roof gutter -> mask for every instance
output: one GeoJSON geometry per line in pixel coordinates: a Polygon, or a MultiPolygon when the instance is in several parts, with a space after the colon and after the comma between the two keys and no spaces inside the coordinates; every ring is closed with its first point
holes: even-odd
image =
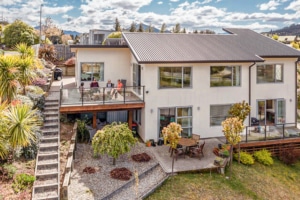
{"type": "MultiPolygon", "coordinates": [[[[249,92],[248,90],[249,94],[249,104],[251,107],[251,69],[255,64],[256,66],[256,62],[253,63],[253,64],[249,66],[249,92]]],[[[248,126],[251,126],[251,116],[250,118],[251,114],[252,113],[249,113],[248,126]]]]}

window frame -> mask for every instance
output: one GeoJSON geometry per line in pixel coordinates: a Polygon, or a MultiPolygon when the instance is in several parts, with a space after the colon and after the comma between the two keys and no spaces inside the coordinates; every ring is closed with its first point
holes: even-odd
{"type": "Polygon", "coordinates": [[[241,77],[242,69],[241,65],[236,65],[220,66],[216,65],[214,66],[210,66],[210,87],[240,87],[241,85],[241,77]],[[221,68],[222,67],[227,68],[231,68],[231,85],[221,85],[223,81],[224,83],[223,77],[220,82],[214,82],[218,85],[213,85],[212,80],[212,68],[217,68],[217,67],[221,68]],[[235,75],[236,73],[238,76],[238,78],[235,77],[235,75]],[[236,72],[238,69],[239,73],[238,74],[236,72]],[[236,83],[238,82],[238,85],[233,83],[237,82],[236,83]],[[233,72],[235,71],[235,73],[233,72]]]}
{"type": "Polygon", "coordinates": [[[83,82],[92,81],[94,77],[94,74],[95,74],[99,73],[99,77],[101,77],[96,81],[103,82],[104,80],[104,62],[80,62],[80,81],[83,82]],[[95,67],[91,66],[92,69],[90,77],[87,78],[89,80],[83,80],[85,79],[81,76],[83,76],[83,72],[82,68],[84,64],[89,65],[95,65],[96,68],[97,63],[100,67],[99,72],[96,72],[94,73],[94,68],[95,67]],[[89,79],[90,78],[90,81],[89,79]]]}
{"type": "MultiPolygon", "coordinates": [[[[210,107],[210,118],[209,123],[211,128],[212,127],[221,126],[221,123],[220,124],[212,123],[213,121],[213,119],[220,118],[222,118],[221,122],[223,121],[227,118],[229,117],[229,113],[228,112],[231,107],[234,104],[211,104],[210,107]],[[212,116],[212,107],[214,106],[219,106],[217,107],[223,106],[227,106],[229,107],[227,111],[224,111],[222,112],[227,114],[223,116],[222,115],[218,116],[212,116]]],[[[220,111],[221,109],[219,108],[215,108],[220,111]]],[[[218,121],[220,121],[219,119],[218,121]]]]}
{"type": "Polygon", "coordinates": [[[172,67],[166,66],[159,66],[158,69],[158,88],[161,89],[181,89],[192,88],[192,66],[170,66],[172,67]],[[171,83],[165,82],[169,84],[168,85],[162,86],[162,82],[161,84],[163,78],[166,78],[166,76],[161,76],[162,73],[172,73],[172,74],[169,78],[171,79],[171,83]],[[189,77],[186,77],[185,69],[189,69],[190,73],[189,72],[189,77]],[[177,77],[173,75],[178,73],[181,73],[181,77],[177,78],[179,77],[177,77]],[[178,85],[178,80],[180,80],[180,87],[176,87],[176,82],[177,82],[178,85]],[[189,78],[189,84],[187,87],[185,84],[185,80],[186,82],[189,78]],[[181,68],[181,72],[175,72],[176,68],[178,69],[181,68]],[[170,69],[167,71],[160,71],[164,69],[170,69]],[[172,81],[172,80],[176,80],[176,81],[172,81]]]}
{"type": "Polygon", "coordinates": [[[284,83],[284,64],[282,63],[271,63],[269,64],[260,64],[256,66],[256,83],[258,84],[275,83],[284,83]],[[269,75],[265,73],[269,72],[267,71],[269,70],[265,68],[269,66],[272,66],[273,68],[273,73],[272,75],[274,80],[268,82],[266,77],[269,75]],[[279,79],[277,79],[277,71],[276,66],[280,66],[281,72],[280,76],[281,75],[279,79]],[[265,74],[263,78],[260,81],[259,78],[259,73],[263,73],[265,74]],[[264,70],[267,72],[259,72],[259,70],[264,70]],[[259,69],[260,67],[264,67],[264,69],[259,69]]]}

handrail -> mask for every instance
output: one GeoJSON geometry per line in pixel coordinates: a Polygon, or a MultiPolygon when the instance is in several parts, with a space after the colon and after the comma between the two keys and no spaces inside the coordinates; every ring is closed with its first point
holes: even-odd
{"type": "Polygon", "coordinates": [[[64,89],[62,85],[61,90],[62,101],[61,105],[80,105],[82,106],[91,104],[95,105],[96,104],[122,104],[138,102],[144,102],[145,86],[127,86],[118,91],[112,93],[112,90],[117,88],[102,87],[96,88],[86,88],[80,89],[76,87],[70,88],[65,88],[64,89]]]}
{"type": "Polygon", "coordinates": [[[300,137],[300,129],[297,128],[297,123],[284,123],[284,124],[264,125],[250,126],[246,126],[245,131],[246,129],[246,135],[242,135],[242,142],[262,141],[275,140],[284,139],[289,138],[300,137]]]}

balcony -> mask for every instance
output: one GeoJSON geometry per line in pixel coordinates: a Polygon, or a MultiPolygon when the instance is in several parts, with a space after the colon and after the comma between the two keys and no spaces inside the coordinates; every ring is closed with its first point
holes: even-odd
{"type": "Polygon", "coordinates": [[[138,109],[144,107],[144,95],[145,93],[144,86],[127,86],[123,88],[119,91],[114,94],[111,94],[111,88],[102,87],[98,88],[85,89],[81,92],[79,88],[63,88],[61,85],[60,92],[61,97],[60,108],[60,112],[65,113],[79,112],[86,111],[98,111],[119,110],[138,109]]]}

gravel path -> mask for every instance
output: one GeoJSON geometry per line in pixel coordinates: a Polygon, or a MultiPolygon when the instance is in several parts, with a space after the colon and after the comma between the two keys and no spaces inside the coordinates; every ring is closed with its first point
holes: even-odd
{"type": "MultiPolygon", "coordinates": [[[[112,158],[105,156],[101,156],[101,158],[93,158],[92,153],[92,148],[90,144],[78,144],[75,157],[74,165],[74,169],[71,176],[71,182],[68,193],[69,199],[73,200],[82,200],[101,199],[108,195],[117,189],[124,185],[129,181],[123,181],[114,179],[110,177],[110,171],[116,168],[125,167],[129,169],[133,174],[132,178],[130,180],[134,179],[134,170],[139,174],[141,174],[157,164],[158,163],[154,156],[148,148],[142,143],[138,143],[131,151],[131,152],[121,156],[116,162],[115,166],[112,165],[112,158]],[[146,152],[151,158],[150,162],[141,163],[135,162],[131,159],[131,155],[136,154],[143,153],[146,152]],[[96,173],[92,174],[83,173],[83,169],[87,167],[92,167],[96,169],[96,173]]],[[[155,184],[160,181],[154,177],[160,177],[159,174],[164,174],[163,170],[156,170],[156,168],[150,176],[155,178],[153,178],[153,183],[155,184]]],[[[129,187],[129,190],[123,194],[127,193],[128,197],[123,195],[120,199],[132,199],[131,196],[136,194],[135,193],[134,187],[129,187]]],[[[145,183],[141,183],[139,187],[146,187],[145,183]]],[[[118,197],[113,197],[113,199],[118,199],[118,197]]],[[[148,181],[148,186],[151,185],[148,181]]]]}

